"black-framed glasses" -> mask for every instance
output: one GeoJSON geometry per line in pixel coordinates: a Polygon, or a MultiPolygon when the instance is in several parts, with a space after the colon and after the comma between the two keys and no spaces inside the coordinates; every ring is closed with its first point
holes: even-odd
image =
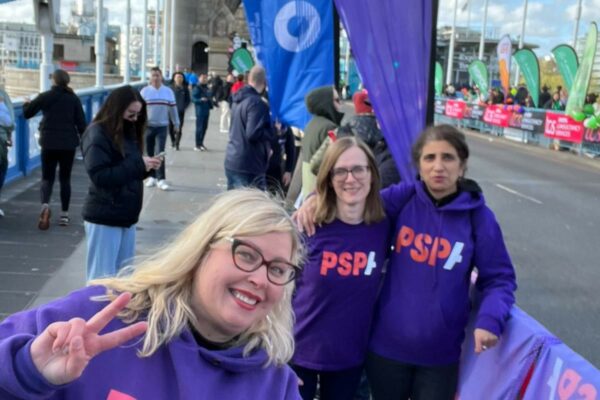
{"type": "Polygon", "coordinates": [[[236,267],[245,272],[252,272],[264,265],[267,271],[267,277],[270,282],[276,285],[282,286],[287,284],[294,280],[300,269],[296,266],[290,263],[280,260],[275,260],[267,261],[259,250],[254,245],[232,237],[224,238],[231,243],[232,249],[232,258],[236,267]]]}
{"type": "Polygon", "coordinates": [[[350,169],[344,168],[333,168],[331,174],[333,180],[335,181],[342,182],[346,180],[350,172],[356,180],[362,180],[366,179],[369,171],[369,166],[365,165],[354,165],[350,169]]]}

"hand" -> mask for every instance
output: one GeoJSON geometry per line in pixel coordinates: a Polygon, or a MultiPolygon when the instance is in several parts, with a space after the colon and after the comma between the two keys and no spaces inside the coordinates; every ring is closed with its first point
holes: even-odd
{"type": "Polygon", "coordinates": [[[305,199],[301,206],[292,216],[292,218],[296,224],[300,232],[305,232],[309,236],[313,236],[315,232],[315,228],[314,217],[316,209],[316,196],[313,195],[305,199]]]}
{"type": "Polygon", "coordinates": [[[80,376],[92,358],[104,351],[117,347],[142,334],[147,330],[147,322],[139,322],[103,335],[98,334],[128,304],[131,298],[131,294],[126,292],[120,295],[108,305],[87,321],[80,318],[74,318],[66,322],[56,322],[48,326],[32,343],[30,350],[33,363],[46,380],[55,385],[60,385],[72,382],[80,376]]]}
{"type": "Polygon", "coordinates": [[[289,185],[291,181],[291,176],[292,178],[291,172],[284,172],[283,176],[282,177],[282,182],[285,187],[289,186],[289,185]]]}
{"type": "Polygon", "coordinates": [[[12,139],[8,138],[6,142],[7,147],[12,147],[13,144],[12,139]]]}
{"type": "Polygon", "coordinates": [[[143,156],[143,160],[146,168],[146,171],[153,169],[157,170],[160,166],[162,162],[161,158],[157,157],[153,157],[143,156]]]}
{"type": "Polygon", "coordinates": [[[477,328],[474,330],[475,352],[477,355],[488,349],[496,345],[498,341],[498,336],[484,329],[477,328]]]}

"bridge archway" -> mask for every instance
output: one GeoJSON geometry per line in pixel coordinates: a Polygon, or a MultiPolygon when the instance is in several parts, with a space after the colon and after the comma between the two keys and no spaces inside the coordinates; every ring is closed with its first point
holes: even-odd
{"type": "Polygon", "coordinates": [[[208,55],[208,44],[203,41],[199,41],[194,44],[192,50],[192,63],[191,68],[193,72],[200,73],[207,73],[209,64],[208,55]]]}

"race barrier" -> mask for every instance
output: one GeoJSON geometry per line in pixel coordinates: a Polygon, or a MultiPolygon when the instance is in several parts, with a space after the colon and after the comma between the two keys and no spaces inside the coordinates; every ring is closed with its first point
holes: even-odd
{"type": "Polygon", "coordinates": [[[524,143],[550,148],[554,146],[570,150],[578,154],[594,158],[600,157],[600,128],[594,129],[585,128],[582,122],[576,121],[564,112],[499,104],[492,105],[480,104],[472,104],[459,99],[436,97],[434,109],[436,123],[446,123],[491,134],[524,143]]]}
{"type": "MultiPolygon", "coordinates": [[[[38,141],[39,137],[38,128],[42,118],[41,113],[27,120],[23,116],[23,105],[24,101],[21,99],[15,99],[13,103],[15,114],[15,130],[12,135],[13,142],[13,146],[9,148],[8,157],[8,168],[5,180],[5,184],[18,179],[29,174],[34,170],[40,167],[41,163],[40,155],[41,151],[38,141]]],[[[75,91],[81,100],[87,123],[91,121],[110,92],[123,85],[121,84],[98,88],[90,88],[75,91]]],[[[137,82],[131,86],[141,89],[146,83],[137,82]]]]}

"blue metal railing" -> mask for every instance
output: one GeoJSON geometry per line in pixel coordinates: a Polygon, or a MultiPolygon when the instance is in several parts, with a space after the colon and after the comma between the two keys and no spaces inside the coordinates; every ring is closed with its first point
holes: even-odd
{"type": "MultiPolygon", "coordinates": [[[[11,182],[29,174],[34,170],[40,167],[41,162],[40,157],[41,149],[38,143],[39,136],[38,129],[42,117],[41,113],[26,121],[23,115],[23,99],[16,99],[13,103],[14,106],[16,126],[12,136],[13,140],[13,146],[9,148],[8,157],[8,168],[5,183],[11,182]]],[[[75,91],[80,99],[83,107],[87,124],[91,121],[110,92],[119,87],[123,86],[123,84],[119,84],[98,88],[88,88],[75,91]]],[[[139,89],[146,85],[146,82],[135,82],[130,85],[139,89]]]]}

